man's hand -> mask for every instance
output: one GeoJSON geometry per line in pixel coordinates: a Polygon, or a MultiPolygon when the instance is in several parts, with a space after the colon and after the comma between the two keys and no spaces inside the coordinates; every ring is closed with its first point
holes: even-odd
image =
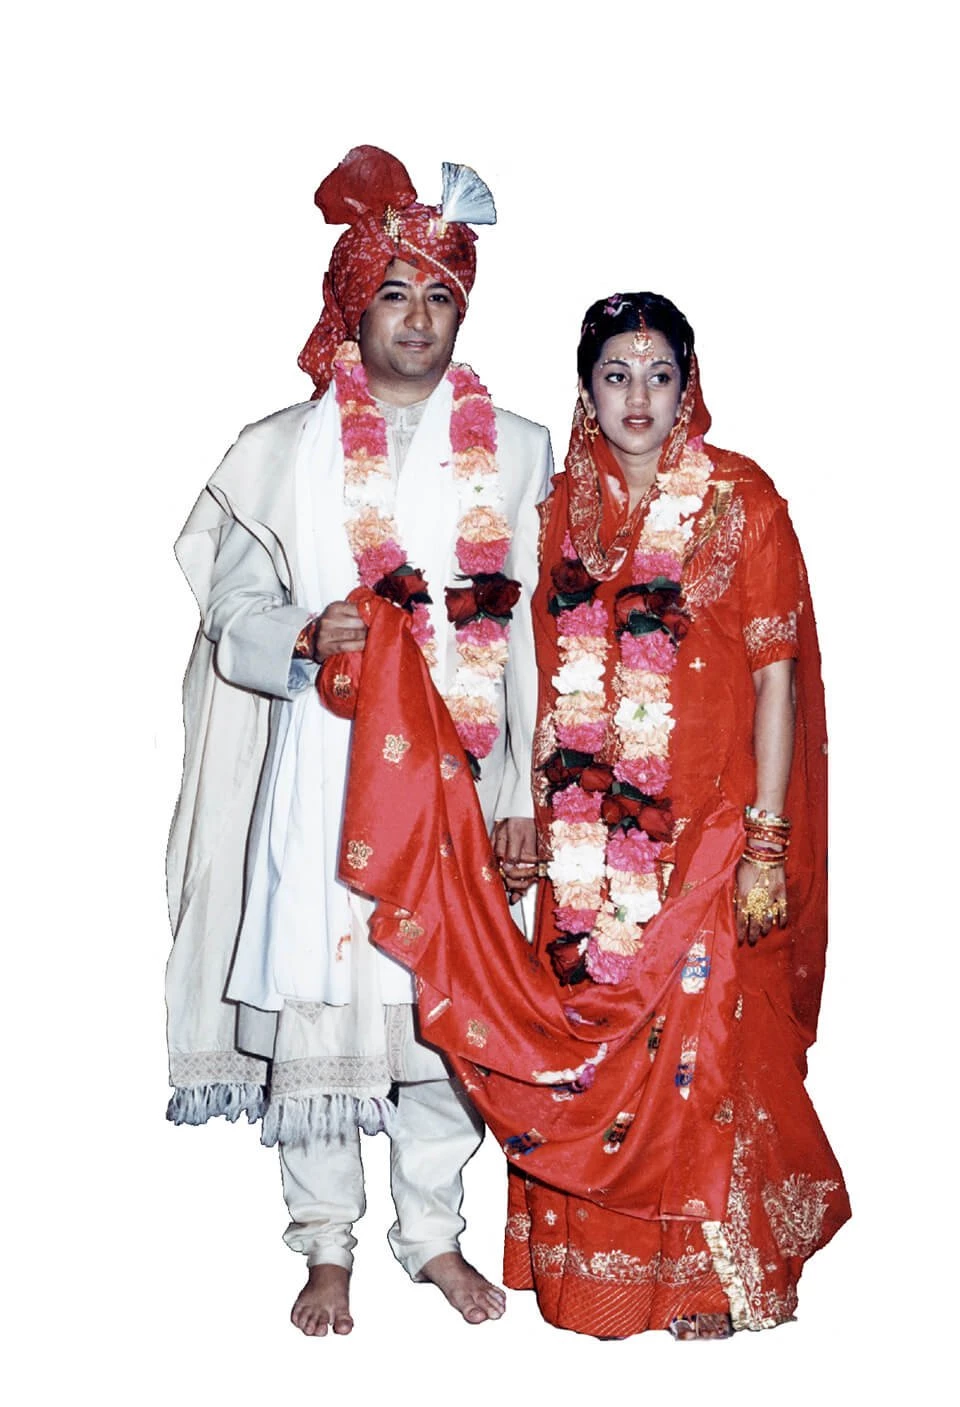
{"type": "Polygon", "coordinates": [[[535,822],[529,818],[510,817],[496,822],[493,831],[493,848],[510,904],[515,903],[538,879],[538,854],[535,822]]]}
{"type": "Polygon", "coordinates": [[[316,622],[316,631],[313,657],[318,664],[322,664],[329,656],[346,652],[359,652],[364,649],[367,630],[355,605],[345,601],[336,601],[327,606],[316,622]]]}

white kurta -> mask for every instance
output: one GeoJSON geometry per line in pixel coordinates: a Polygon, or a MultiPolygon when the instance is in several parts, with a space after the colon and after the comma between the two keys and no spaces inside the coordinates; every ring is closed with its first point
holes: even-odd
{"type": "MultiPolygon", "coordinates": [[[[358,580],[344,531],[343,462],[334,396],[280,413],[245,432],[208,487],[177,548],[203,612],[203,637],[191,668],[211,670],[208,651],[213,644],[216,681],[203,687],[215,702],[225,689],[243,691],[257,715],[272,696],[266,756],[249,746],[234,757],[234,777],[220,777],[221,788],[248,797],[250,769],[263,764],[249,832],[247,886],[239,937],[226,895],[242,882],[235,827],[203,825],[218,785],[203,786],[204,754],[219,756],[222,774],[231,750],[210,743],[215,711],[191,720],[189,675],[185,785],[171,839],[171,913],[177,942],[170,962],[172,1080],[175,1084],[220,1084],[244,1057],[222,1047],[234,1041],[222,1011],[213,1025],[186,987],[204,970],[219,1006],[243,1002],[262,1012],[281,1012],[275,1048],[243,1036],[241,1048],[273,1056],[271,1138],[287,1123],[302,1137],[304,1120],[325,1118],[314,1102],[325,1097],[360,1100],[384,1094],[394,1078],[436,1078],[444,1073],[436,1052],[414,1044],[409,1010],[391,1015],[391,1003],[411,1001],[409,974],[360,943],[364,925],[348,890],[335,878],[350,726],[321,707],[302,669],[289,669],[292,645],[309,615],[344,597],[358,580]],[[215,985],[230,970],[228,1002],[215,985]],[[195,837],[205,838],[208,855],[193,854],[195,837]],[[234,928],[217,937],[197,927],[234,928]]],[[[506,571],[524,588],[511,625],[510,660],[501,686],[502,730],[477,790],[489,824],[495,816],[531,815],[530,763],[536,692],[529,600],[536,580],[537,504],[549,485],[550,457],[546,431],[500,410],[496,413],[504,511],[514,530],[506,571]]],[[[442,693],[456,666],[455,632],[446,620],[442,589],[454,581],[457,512],[448,433],[451,392],[446,380],[430,396],[398,477],[396,519],[409,559],[431,582],[431,611],[439,648],[436,681],[442,693]]]]}

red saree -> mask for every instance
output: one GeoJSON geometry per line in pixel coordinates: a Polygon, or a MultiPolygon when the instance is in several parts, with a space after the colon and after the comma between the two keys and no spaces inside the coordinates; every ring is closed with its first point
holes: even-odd
{"type": "MultiPolygon", "coordinates": [[[[730,1312],[735,1328],[766,1328],[792,1316],[802,1264],[850,1215],[840,1172],[805,1089],[806,1051],[815,1037],[826,942],[826,737],[815,625],[802,559],[784,504],[763,472],[743,457],[705,447],[714,468],[683,573],[683,598],[690,620],[673,675],[672,805],[676,841],[660,855],[666,902],[646,928],[640,971],[613,988],[617,1024],[632,1028],[635,1072],[624,1090],[620,1126],[607,1150],[620,1173],[635,1165],[646,1196],[618,1206],[604,1188],[561,1193],[537,1167],[511,1167],[505,1269],[508,1286],[535,1289],[544,1318],[560,1326],[602,1336],[624,1336],[695,1314],[730,1312]],[[785,809],[794,822],[788,869],[789,927],[774,930],[755,947],[738,946],[733,907],[734,872],[743,847],[742,812],[754,795],[752,671],[790,656],[796,659],[797,724],[793,766],[785,809]],[[653,1014],[639,996],[652,964],[663,974],[653,1014]]],[[[580,471],[558,476],[543,514],[541,586],[533,603],[540,675],[540,725],[535,762],[553,754],[557,626],[549,612],[550,572],[572,527],[576,544],[589,517],[602,549],[623,532],[626,518],[583,440],[579,442],[580,471]]],[[[539,904],[536,950],[543,960],[558,936],[549,888],[539,904]]],[[[596,592],[609,605],[630,580],[630,548],[643,517],[628,532],[622,565],[596,592]]],[[[545,784],[538,788],[540,832],[549,831],[545,784]]],[[[599,995],[574,986],[572,1000],[585,1006],[599,995]]],[[[602,450],[596,459],[615,476],[616,464],[602,450]]]]}
{"type": "MultiPolygon", "coordinates": [[[[760,469],[738,456],[708,449],[714,469],[682,580],[690,622],[673,677],[672,800],[677,842],[663,854],[664,905],[646,927],[641,958],[616,986],[586,981],[561,987],[546,949],[558,937],[549,885],[540,894],[536,943],[528,948],[510,920],[464,755],[402,612],[363,592],[358,599],[371,627],[365,653],[328,662],[320,677],[330,703],[355,715],[340,876],[379,900],[371,936],[416,973],[421,1035],[443,1049],[508,1157],[511,1183],[504,1269],[508,1286],[535,1289],[543,1316],[556,1325],[600,1336],[626,1336],[695,1313],[730,1312],[736,1328],[764,1328],[792,1316],[802,1262],[831,1236],[849,1214],[842,1178],[803,1085],[806,1050],[815,1035],[825,947],[825,734],[815,631],[802,562],[783,504],[760,469]],[[753,670],[784,656],[797,657],[798,726],[787,810],[794,820],[788,880],[791,924],[750,948],[737,945],[732,903],[734,872],[743,847],[742,809],[753,797],[753,670]]],[[[550,569],[575,518],[579,537],[592,517],[601,549],[631,533],[582,439],[545,508],[542,551],[545,574],[533,605],[540,648],[539,764],[552,752],[556,626],[547,609],[550,569]]],[[[630,575],[627,566],[602,583],[597,594],[611,600],[630,575]]],[[[537,785],[541,836],[546,836],[545,781],[537,785]]]]}

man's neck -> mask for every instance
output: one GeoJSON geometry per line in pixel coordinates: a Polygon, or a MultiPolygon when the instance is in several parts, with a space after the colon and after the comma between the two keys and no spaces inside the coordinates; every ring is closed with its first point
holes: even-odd
{"type": "Polygon", "coordinates": [[[449,368],[445,366],[439,374],[428,378],[380,378],[370,375],[369,370],[367,377],[368,391],[374,399],[399,407],[406,407],[427,399],[437,387],[449,368]]]}

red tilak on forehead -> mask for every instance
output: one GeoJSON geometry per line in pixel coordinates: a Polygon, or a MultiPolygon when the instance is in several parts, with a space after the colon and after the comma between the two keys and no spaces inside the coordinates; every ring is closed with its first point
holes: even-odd
{"type": "Polygon", "coordinates": [[[415,283],[418,285],[422,285],[428,281],[428,277],[427,273],[421,270],[417,270],[415,277],[415,283]]]}

